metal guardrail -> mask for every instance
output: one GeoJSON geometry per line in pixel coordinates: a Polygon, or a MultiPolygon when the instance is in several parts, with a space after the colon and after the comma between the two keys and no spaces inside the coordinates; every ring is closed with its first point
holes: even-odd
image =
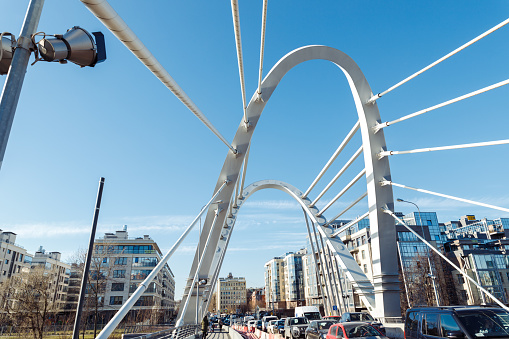
{"type": "Polygon", "coordinates": [[[138,326],[132,326],[126,327],[125,334],[134,333],[142,333],[144,332],[147,334],[140,334],[139,336],[125,335],[123,337],[128,337],[134,339],[146,339],[150,338],[167,339],[184,339],[197,336],[200,337],[199,326],[197,325],[186,325],[179,327],[173,327],[161,330],[151,333],[147,333],[147,331],[154,330],[156,326],[150,325],[142,325],[138,326]]]}

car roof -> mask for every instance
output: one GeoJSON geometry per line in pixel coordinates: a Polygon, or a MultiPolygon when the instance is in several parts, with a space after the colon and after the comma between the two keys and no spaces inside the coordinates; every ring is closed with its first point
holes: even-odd
{"type": "Polygon", "coordinates": [[[460,305],[456,306],[451,306],[429,307],[417,307],[411,308],[407,310],[407,314],[409,312],[415,311],[424,312],[430,311],[431,312],[452,310],[453,311],[475,310],[501,310],[503,309],[499,307],[487,306],[489,307],[484,306],[474,305],[460,305]]]}

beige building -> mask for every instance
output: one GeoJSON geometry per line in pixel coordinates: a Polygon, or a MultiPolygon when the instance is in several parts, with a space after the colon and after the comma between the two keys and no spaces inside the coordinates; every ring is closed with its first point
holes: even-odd
{"type": "Polygon", "coordinates": [[[41,246],[33,257],[31,268],[43,267],[45,272],[49,275],[50,279],[49,285],[50,293],[53,302],[58,310],[63,310],[66,302],[69,282],[71,265],[65,263],[61,261],[61,252],[51,252],[47,253],[41,246]]]}
{"type": "Polygon", "coordinates": [[[216,302],[216,311],[223,312],[235,312],[247,310],[247,298],[246,281],[244,277],[233,277],[232,272],[225,278],[219,278],[217,283],[216,302]]]}
{"type": "MultiPolygon", "coordinates": [[[[102,258],[109,274],[109,278],[104,293],[104,308],[119,309],[122,305],[138,287],[162,258],[162,254],[156,242],[147,235],[140,237],[132,238],[128,237],[127,226],[124,230],[113,233],[106,233],[104,237],[96,240],[94,257],[102,258]]],[[[174,276],[167,264],[148,287],[133,309],[144,309],[148,308],[159,309],[168,308],[173,305],[175,286],[174,276]]]]}

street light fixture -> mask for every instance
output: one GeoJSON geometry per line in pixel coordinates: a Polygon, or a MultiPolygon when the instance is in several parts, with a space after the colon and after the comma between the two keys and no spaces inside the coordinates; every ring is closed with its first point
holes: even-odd
{"type": "Polygon", "coordinates": [[[98,63],[106,60],[106,52],[104,39],[104,35],[100,32],[94,32],[91,34],[79,26],[75,26],[62,35],[54,35],[50,38],[46,38],[46,33],[37,33],[32,36],[32,40],[35,46],[34,38],[39,35],[43,35],[43,37],[37,44],[37,49],[40,56],[36,61],[42,60],[51,62],[56,61],[63,63],[71,62],[83,67],[89,66],[93,67],[98,63]]]}
{"type": "Polygon", "coordinates": [[[13,34],[6,32],[0,33],[0,75],[7,74],[11,64],[15,45],[16,45],[15,38],[13,34]],[[7,35],[11,37],[11,39],[6,38],[7,35]]]}
{"type": "MultiPolygon", "coordinates": [[[[435,296],[435,299],[437,306],[440,306],[439,300],[438,293],[435,280],[436,276],[431,272],[433,272],[432,268],[429,254],[429,250],[426,251],[427,255],[427,259],[429,268],[429,272],[427,275],[432,281],[433,288],[435,296]]],[[[396,200],[399,202],[403,202],[408,203],[413,205],[417,208],[419,215],[420,225],[423,238],[424,236],[424,231],[422,219],[422,216],[419,208],[418,205],[410,201],[402,200],[404,199],[397,198],[396,200]]]]}

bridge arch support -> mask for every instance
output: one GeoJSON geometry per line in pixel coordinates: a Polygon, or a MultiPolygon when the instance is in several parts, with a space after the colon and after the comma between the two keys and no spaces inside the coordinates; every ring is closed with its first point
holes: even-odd
{"type": "MultiPolygon", "coordinates": [[[[263,81],[261,88],[261,99],[255,92],[246,110],[250,126],[246,128],[242,120],[231,144],[239,153],[228,152],[216,185],[215,192],[227,180],[230,184],[221,191],[218,204],[207,212],[200,243],[205,244],[209,238],[210,246],[201,246],[197,249],[184,292],[181,305],[187,304],[189,308],[179,310],[179,318],[186,323],[193,323],[205,313],[205,308],[212,293],[213,283],[217,277],[230,235],[233,229],[235,216],[239,209],[236,205],[229,216],[230,206],[245,155],[250,145],[252,136],[264,108],[280,81],[289,70],[302,62],[319,59],[331,61],[342,70],[349,84],[359,119],[366,173],[373,267],[373,282],[368,285],[364,273],[358,274],[354,269],[351,277],[361,292],[362,296],[374,315],[381,318],[400,317],[400,307],[396,241],[396,233],[392,217],[382,212],[381,208],[385,206],[392,210],[393,206],[392,187],[379,184],[384,179],[391,180],[388,158],[378,159],[377,153],[386,148],[383,130],[375,133],[372,127],[381,121],[377,104],[365,104],[373,94],[367,81],[357,64],[346,54],[334,48],[314,45],[302,47],[287,54],[273,67],[263,81]],[[191,284],[199,266],[198,276],[199,280],[207,279],[209,286],[199,289],[191,284]]],[[[328,239],[328,246],[340,250],[340,243],[329,240],[332,230],[324,226],[327,219],[323,216],[315,216],[308,207],[308,214],[328,239]]],[[[301,194],[298,198],[307,206],[305,202],[301,194]]],[[[276,187],[289,187],[288,183],[276,187]]],[[[240,201],[245,197],[239,197],[240,201]]]]}

